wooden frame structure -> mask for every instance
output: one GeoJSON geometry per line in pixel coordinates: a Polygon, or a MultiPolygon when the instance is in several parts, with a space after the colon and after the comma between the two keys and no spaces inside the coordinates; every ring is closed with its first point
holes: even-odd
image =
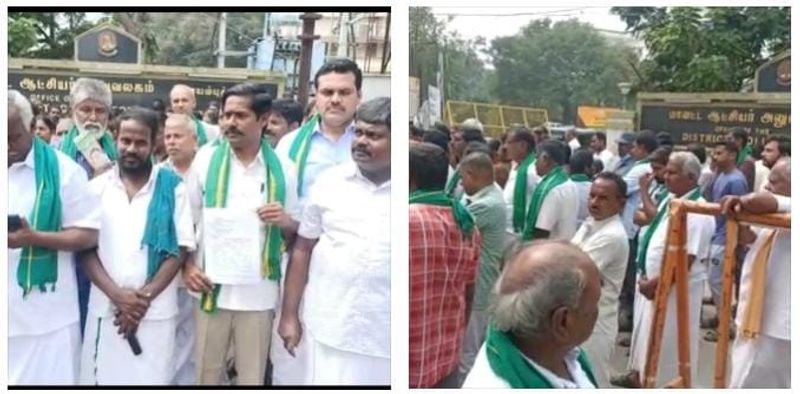
{"type": "MultiPolygon", "coordinates": [[[[691,377],[689,309],[688,266],[686,246],[687,214],[692,213],[708,215],[718,215],[722,212],[719,204],[696,202],[678,199],[670,203],[668,238],[658,287],[655,298],[655,313],[652,322],[642,387],[649,388],[655,387],[669,293],[674,282],[677,290],[678,369],[679,376],[669,381],[667,387],[691,388],[692,384],[691,377]]],[[[735,264],[735,251],[738,241],[739,224],[744,223],[781,228],[790,228],[790,214],[771,214],[757,215],[741,213],[726,220],[726,243],[724,257],[721,305],[719,310],[726,311],[719,316],[718,335],[715,358],[714,388],[725,388],[729,341],[730,313],[732,301],[733,272],[735,264]]]]}

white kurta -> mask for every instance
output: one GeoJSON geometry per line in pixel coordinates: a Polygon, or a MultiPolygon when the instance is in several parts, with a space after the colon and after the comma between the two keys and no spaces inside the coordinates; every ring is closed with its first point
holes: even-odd
{"type": "Polygon", "coordinates": [[[594,160],[600,160],[603,164],[603,171],[613,171],[616,167],[619,161],[619,157],[609,150],[605,148],[602,152],[594,154],[594,160]]]}
{"type": "MultiPolygon", "coordinates": [[[[507,181],[503,190],[504,199],[506,204],[507,213],[506,217],[507,221],[506,230],[509,234],[513,234],[513,216],[514,208],[513,204],[517,173],[518,173],[519,163],[513,163],[507,181]]],[[[528,168],[527,173],[527,184],[525,202],[526,211],[535,189],[540,179],[535,169],[535,165],[531,164],[528,168]]]]}
{"type": "MultiPolygon", "coordinates": [[[[583,370],[578,361],[579,350],[576,348],[565,357],[564,362],[573,379],[572,381],[566,380],[556,375],[523,355],[526,361],[534,368],[543,375],[548,382],[555,388],[595,388],[588,376],[583,370]]],[[[486,344],[484,343],[477,355],[474,366],[464,381],[462,388],[477,389],[507,389],[511,388],[508,382],[496,374],[492,369],[486,353],[486,344]]]]}
{"type": "Polygon", "coordinates": [[[599,387],[610,387],[609,383],[610,359],[612,354],[617,333],[618,317],[618,300],[625,274],[628,259],[629,245],[626,232],[619,215],[615,215],[602,221],[596,221],[590,216],[573,237],[572,243],[578,246],[591,257],[600,271],[602,281],[601,296],[598,304],[599,314],[591,336],[581,347],[585,350],[593,368],[599,387]]]}
{"type": "MultiPolygon", "coordinates": [[[[73,253],[57,252],[58,278],[53,292],[49,284],[45,293],[35,289],[24,298],[16,276],[22,248],[7,249],[8,332],[8,384],[75,384],[78,378],[80,346],[80,336],[77,285],[73,253]]],[[[76,163],[60,152],[56,152],[60,177],[61,219],[63,228],[77,228],[100,229],[100,212],[96,198],[89,192],[87,174],[76,163]]],[[[17,214],[30,220],[36,195],[35,162],[32,148],[24,161],[11,165],[8,170],[8,215],[17,214]]]]}
{"type": "MultiPolygon", "coordinates": [[[[697,256],[689,271],[689,306],[690,356],[692,361],[692,380],[696,381],[699,340],[699,329],[704,285],[706,278],[706,270],[700,259],[707,255],[715,225],[713,216],[691,214],[687,216],[687,242],[686,249],[689,256],[697,256]]],[[[663,386],[678,375],[677,330],[677,293],[673,285],[669,293],[660,354],[656,387],[663,386]]],[[[655,303],[641,295],[637,287],[634,302],[634,324],[630,349],[629,369],[638,370],[643,377],[647,354],[647,350],[652,321],[655,310],[655,303]]],[[[662,220],[653,234],[647,253],[645,267],[647,278],[659,277],[662,266],[669,220],[662,220]]],[[[667,204],[672,198],[665,198],[661,205],[667,204]]],[[[701,197],[698,202],[705,202],[701,197]]]]}
{"type": "Polygon", "coordinates": [[[553,188],[545,197],[540,209],[536,222],[534,227],[551,232],[548,239],[553,240],[571,240],[575,233],[579,207],[578,198],[578,191],[575,183],[568,179],[567,181],[553,188]]]}
{"type": "MultiPolygon", "coordinates": [[[[106,294],[93,283],[90,295],[85,340],[83,346],[80,380],[82,384],[169,384],[174,374],[172,365],[178,309],[176,277],[152,302],[136,333],[143,351],[140,356],[134,356],[126,340],[119,335],[113,323],[115,307],[106,294]]],[[[147,248],[140,245],[146,224],[148,208],[153,196],[159,167],[155,167],[147,183],[130,200],[121,179],[118,168],[109,171],[92,180],[89,187],[99,199],[102,212],[97,252],[103,267],[113,281],[122,288],[139,289],[147,283],[147,248]]],[[[182,183],[175,188],[175,211],[173,215],[178,245],[193,251],[195,240],[190,207],[185,187],[182,183]]]]}
{"type": "MultiPolygon", "coordinates": [[[[390,180],[378,186],[362,176],[354,163],[347,163],[324,171],[317,180],[304,210],[298,234],[305,238],[318,240],[311,257],[307,286],[304,295],[303,319],[313,340],[341,352],[386,359],[390,358],[390,205],[391,195],[390,180]]],[[[346,357],[338,365],[332,364],[329,368],[348,368],[346,357]]],[[[388,385],[391,377],[388,373],[382,383],[388,385]]]]}
{"type": "MultiPolygon", "coordinates": [[[[789,230],[779,230],[775,238],[766,272],[761,333],[756,339],[737,338],[733,346],[730,388],[789,388],[791,380],[791,361],[790,357],[791,341],[790,325],[791,321],[791,277],[790,266],[791,234],[789,230]]],[[[742,326],[742,321],[749,304],[753,264],[756,255],[766,240],[771,229],[752,227],[757,234],[757,239],[751,246],[742,267],[741,286],[736,321],[737,328],[742,326]]],[[[791,212],[791,198],[784,196],[775,195],[779,204],[779,212],[791,212]]]]}

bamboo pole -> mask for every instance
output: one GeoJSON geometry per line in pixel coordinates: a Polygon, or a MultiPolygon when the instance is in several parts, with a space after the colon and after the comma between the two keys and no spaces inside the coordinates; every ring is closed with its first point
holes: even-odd
{"type": "Polygon", "coordinates": [[[733,274],[736,258],[735,252],[738,241],[738,236],[739,224],[734,220],[726,220],[726,246],[724,260],[721,305],[719,308],[719,320],[717,344],[716,349],[715,365],[714,388],[726,388],[726,375],[729,341],[729,331],[731,316],[731,307],[733,295],[732,289],[733,285],[733,274]]]}
{"type": "MultiPolygon", "coordinates": [[[[676,267],[676,283],[677,319],[678,371],[684,387],[691,387],[690,333],[689,312],[689,290],[688,258],[686,249],[687,235],[687,215],[685,209],[681,208],[679,202],[671,204],[677,209],[676,225],[671,228],[674,241],[670,240],[671,252],[675,254],[676,267]]],[[[698,260],[694,264],[701,264],[698,260]]]]}
{"type": "MultiPolygon", "coordinates": [[[[733,215],[733,219],[740,223],[744,223],[783,228],[789,228],[791,224],[790,214],[786,213],[760,214],[759,215],[742,212],[733,215]]],[[[709,215],[719,215],[721,212],[720,204],[715,203],[701,202],[680,200],[676,200],[672,203],[678,203],[689,213],[693,213],[709,215]]]]}

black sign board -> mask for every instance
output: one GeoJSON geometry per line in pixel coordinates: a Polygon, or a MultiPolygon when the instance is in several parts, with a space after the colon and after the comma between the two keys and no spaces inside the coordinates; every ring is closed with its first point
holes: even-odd
{"type": "MultiPolygon", "coordinates": [[[[8,81],[8,88],[18,90],[31,100],[42,104],[46,112],[50,112],[50,107],[54,106],[60,109],[61,113],[68,113],[70,104],[70,91],[74,81],[80,77],[88,77],[95,78],[105,81],[112,91],[113,107],[124,109],[133,106],[140,106],[149,107],[157,97],[165,103],[169,103],[169,94],[174,84],[185,84],[194,88],[197,103],[196,110],[201,111],[206,109],[211,101],[220,101],[223,92],[227,88],[243,82],[242,80],[233,81],[201,79],[180,79],[176,77],[168,79],[144,76],[113,76],[52,73],[34,73],[17,70],[9,70],[8,81]]],[[[278,85],[274,83],[263,84],[274,99],[278,91],[278,85]]]]}
{"type": "Polygon", "coordinates": [[[780,134],[789,135],[790,129],[790,106],[748,104],[736,105],[721,105],[705,104],[693,105],[666,103],[642,103],[640,117],[640,130],[645,129],[656,131],[668,131],[677,145],[687,145],[693,143],[699,143],[710,146],[721,140],[735,127],[741,127],[747,130],[751,136],[751,143],[758,145],[763,143],[770,134],[780,134]]]}
{"type": "Polygon", "coordinates": [[[790,77],[791,71],[790,60],[790,56],[778,58],[765,65],[758,70],[756,78],[757,92],[791,92],[791,81],[790,77]]]}
{"type": "Polygon", "coordinates": [[[76,60],[82,61],[124,63],[131,63],[135,64],[139,62],[139,41],[132,37],[116,29],[107,26],[98,28],[88,31],[77,38],[76,42],[76,60]]]}

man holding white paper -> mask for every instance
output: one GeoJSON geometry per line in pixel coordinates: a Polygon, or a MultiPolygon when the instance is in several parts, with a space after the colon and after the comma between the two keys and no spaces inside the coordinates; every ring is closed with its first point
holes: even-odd
{"type": "Polygon", "coordinates": [[[297,231],[299,213],[297,207],[296,176],[290,160],[275,153],[260,131],[266,126],[271,106],[271,98],[265,90],[253,84],[240,84],[227,89],[222,97],[221,126],[225,137],[207,145],[198,153],[194,163],[204,194],[203,223],[203,239],[196,263],[189,262],[184,266],[183,279],[190,290],[201,293],[199,307],[195,310],[196,324],[196,363],[199,384],[219,384],[226,370],[226,357],[232,345],[238,385],[263,384],[273,318],[278,299],[282,260],[297,231]]]}

